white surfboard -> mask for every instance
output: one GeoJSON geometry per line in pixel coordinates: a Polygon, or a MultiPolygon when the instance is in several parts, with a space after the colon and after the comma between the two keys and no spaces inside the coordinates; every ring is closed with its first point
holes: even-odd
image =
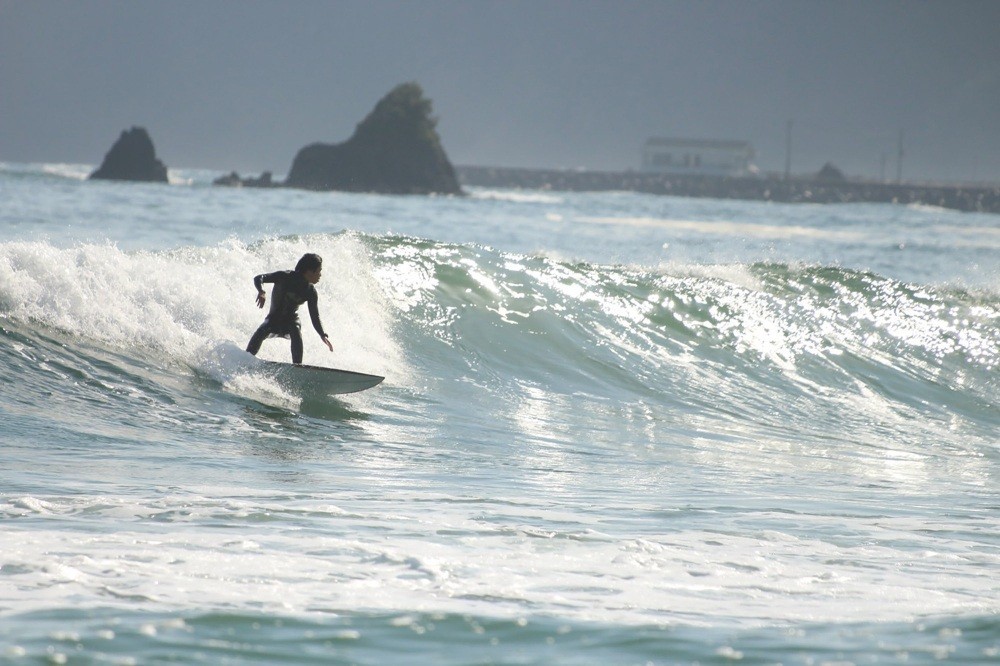
{"type": "Polygon", "coordinates": [[[271,361],[259,360],[264,373],[272,377],[280,384],[301,394],[327,395],[353,393],[371,388],[383,381],[385,377],[346,370],[307,365],[300,365],[271,361]]]}

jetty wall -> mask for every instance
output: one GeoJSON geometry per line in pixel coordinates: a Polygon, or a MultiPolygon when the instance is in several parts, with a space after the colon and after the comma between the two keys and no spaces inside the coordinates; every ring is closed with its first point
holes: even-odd
{"type": "Polygon", "coordinates": [[[801,203],[844,203],[867,202],[929,205],[970,212],[974,211],[1000,214],[1000,186],[933,185],[904,183],[900,184],[858,180],[826,181],[813,178],[796,177],[788,179],[771,176],[729,177],[665,175],[634,171],[619,172],[578,170],[552,170],[502,167],[456,166],[456,172],[461,183],[469,186],[568,191],[630,191],[677,196],[801,203]]]}

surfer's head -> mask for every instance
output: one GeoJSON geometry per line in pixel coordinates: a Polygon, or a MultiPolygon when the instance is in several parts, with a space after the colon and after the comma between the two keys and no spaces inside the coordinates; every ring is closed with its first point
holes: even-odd
{"type": "Polygon", "coordinates": [[[302,256],[295,267],[295,272],[300,274],[309,282],[313,284],[319,281],[322,268],[322,259],[319,255],[312,253],[307,253],[302,256]]]}
{"type": "Polygon", "coordinates": [[[312,253],[307,253],[300,258],[295,268],[295,271],[303,274],[308,271],[318,270],[322,268],[322,259],[319,255],[312,253]]]}

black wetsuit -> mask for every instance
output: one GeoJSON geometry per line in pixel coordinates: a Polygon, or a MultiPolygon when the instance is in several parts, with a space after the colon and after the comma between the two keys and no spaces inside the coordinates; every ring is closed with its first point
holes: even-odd
{"type": "Polygon", "coordinates": [[[318,312],[318,297],[315,287],[306,280],[303,275],[294,271],[279,271],[274,273],[257,275],[253,280],[258,292],[262,291],[262,283],[273,283],[269,313],[250,340],[246,350],[252,354],[256,355],[265,339],[272,336],[287,337],[291,340],[292,362],[298,364],[302,363],[303,349],[298,309],[303,303],[307,303],[313,327],[321,337],[326,337],[318,312]]]}

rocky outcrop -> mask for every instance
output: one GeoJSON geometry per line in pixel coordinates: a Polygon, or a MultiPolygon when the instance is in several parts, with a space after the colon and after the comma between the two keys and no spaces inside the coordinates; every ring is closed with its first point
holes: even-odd
{"type": "Polygon", "coordinates": [[[315,190],[334,190],[399,194],[462,193],[455,171],[443,149],[436,128],[436,119],[431,116],[432,105],[416,82],[399,85],[378,102],[373,110],[357,127],[353,135],[345,142],[338,144],[316,143],[302,148],[295,157],[285,186],[315,190]]]}
{"type": "Polygon", "coordinates": [[[237,172],[234,171],[229,174],[217,178],[213,181],[213,185],[233,187],[245,187],[268,188],[275,187],[278,185],[273,182],[273,177],[270,171],[263,172],[259,178],[241,178],[237,172]]]}
{"type": "Polygon", "coordinates": [[[168,182],[167,168],[156,156],[153,144],[147,131],[140,127],[134,127],[123,132],[106,155],[100,167],[89,176],[90,179],[97,179],[154,182],[168,182]]]}

